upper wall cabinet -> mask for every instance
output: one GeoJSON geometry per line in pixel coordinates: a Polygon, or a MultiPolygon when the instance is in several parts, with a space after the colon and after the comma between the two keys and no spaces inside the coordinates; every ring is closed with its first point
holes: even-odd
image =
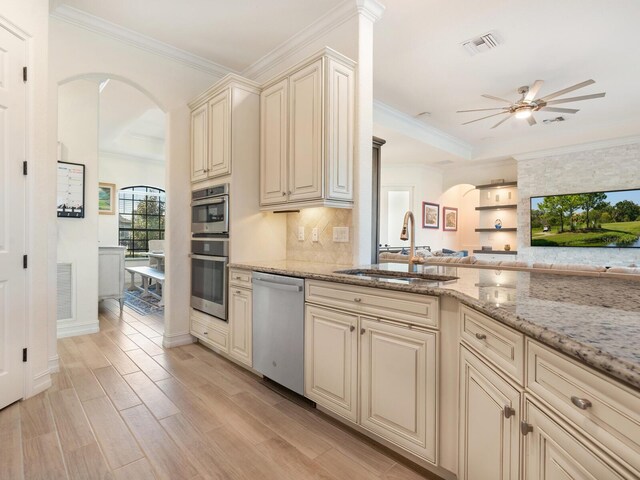
{"type": "Polygon", "coordinates": [[[261,97],[261,148],[260,152],[261,194],[261,209],[274,211],[316,206],[351,207],[353,200],[354,115],[355,105],[355,63],[330,49],[326,49],[265,84],[261,97]]]}
{"type": "Polygon", "coordinates": [[[260,91],[258,86],[252,82],[235,75],[228,75],[189,104],[191,111],[191,181],[196,182],[231,174],[234,154],[234,138],[242,142],[242,132],[246,124],[247,106],[247,98],[253,96],[257,99],[260,91]]]}

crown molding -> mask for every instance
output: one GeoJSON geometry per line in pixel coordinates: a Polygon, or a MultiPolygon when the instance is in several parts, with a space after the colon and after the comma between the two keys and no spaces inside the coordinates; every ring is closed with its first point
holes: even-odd
{"type": "Polygon", "coordinates": [[[332,31],[358,14],[358,9],[354,0],[345,0],[310,25],[294,35],[243,70],[241,75],[248,78],[257,79],[266,72],[287,58],[300,51],[311,43],[332,31]]]}
{"type": "Polygon", "coordinates": [[[374,100],[373,105],[373,118],[374,122],[388,128],[392,129],[417,140],[467,160],[472,159],[472,146],[466,142],[460,139],[421,122],[410,116],[393,108],[378,100],[374,100]]]}
{"type": "Polygon", "coordinates": [[[357,8],[358,13],[369,19],[373,23],[379,20],[382,16],[386,8],[383,4],[376,0],[356,0],[357,8]]]}
{"type": "Polygon", "coordinates": [[[522,154],[512,155],[517,161],[521,161],[561,155],[586,151],[601,149],[640,143],[640,135],[635,135],[633,136],[623,137],[572,145],[549,149],[535,151],[522,154]]]}
{"type": "Polygon", "coordinates": [[[218,77],[222,77],[230,73],[235,73],[233,70],[217,63],[134,31],[110,22],[67,5],[61,5],[50,13],[50,17],[54,18],[116,40],[126,44],[185,65],[191,68],[211,74],[218,77]]]}
{"type": "Polygon", "coordinates": [[[164,156],[145,156],[126,153],[114,150],[100,149],[98,152],[98,158],[124,160],[165,166],[166,164],[164,156]]]}

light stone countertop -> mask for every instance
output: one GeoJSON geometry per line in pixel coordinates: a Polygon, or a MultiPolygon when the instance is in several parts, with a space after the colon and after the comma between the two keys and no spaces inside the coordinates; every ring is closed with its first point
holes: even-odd
{"type": "Polygon", "coordinates": [[[440,281],[386,279],[337,273],[335,271],[359,268],[399,272],[407,272],[407,264],[385,264],[359,267],[286,261],[265,263],[261,262],[233,263],[229,267],[305,278],[431,295],[448,295],[477,310],[533,338],[639,390],[640,386],[640,282],[632,280],[523,271],[482,269],[462,266],[418,266],[420,273],[458,277],[454,280],[440,281]]]}

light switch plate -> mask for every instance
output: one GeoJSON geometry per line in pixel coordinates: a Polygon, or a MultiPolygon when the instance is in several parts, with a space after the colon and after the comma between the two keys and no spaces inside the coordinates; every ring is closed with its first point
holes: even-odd
{"type": "Polygon", "coordinates": [[[348,243],[349,241],[349,227],[334,227],[333,230],[333,242],[340,243],[348,243]]]}
{"type": "Polygon", "coordinates": [[[312,229],[312,242],[318,242],[318,228],[316,227],[312,229]]]}
{"type": "Polygon", "coordinates": [[[305,230],[304,226],[299,226],[298,229],[298,240],[300,241],[304,241],[305,237],[305,230]]]}

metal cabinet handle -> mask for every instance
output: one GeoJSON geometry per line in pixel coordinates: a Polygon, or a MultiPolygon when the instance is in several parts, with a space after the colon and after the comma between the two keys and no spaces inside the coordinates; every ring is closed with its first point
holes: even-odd
{"type": "Polygon", "coordinates": [[[481,333],[477,333],[476,332],[475,337],[480,340],[485,340],[487,338],[486,334],[481,333]]]}
{"type": "Polygon", "coordinates": [[[283,191],[282,194],[282,196],[286,196],[286,192],[283,191]]]}
{"type": "Polygon", "coordinates": [[[206,332],[203,332],[203,335],[208,335],[208,332],[204,331],[206,332]]]}
{"type": "Polygon", "coordinates": [[[353,332],[355,330],[355,326],[353,325],[351,325],[350,328],[350,332],[353,332]]]}
{"type": "Polygon", "coordinates": [[[242,277],[240,276],[235,276],[234,279],[237,280],[242,280],[242,277]]]}
{"type": "Polygon", "coordinates": [[[586,410],[591,407],[592,407],[592,403],[589,400],[581,398],[574,396],[571,397],[571,402],[577,407],[582,410],[586,410]]]}
{"type": "Polygon", "coordinates": [[[533,426],[524,421],[521,421],[520,424],[520,428],[522,435],[526,436],[527,434],[532,432],[533,430],[533,426]]]}
{"type": "Polygon", "coordinates": [[[292,195],[290,194],[292,193],[289,189],[288,194],[288,195],[292,195]]]}
{"type": "Polygon", "coordinates": [[[360,333],[362,336],[365,332],[365,329],[363,328],[361,328],[360,333]]]}
{"type": "Polygon", "coordinates": [[[355,299],[354,297],[354,302],[360,303],[361,302],[361,298],[357,297],[355,299]]]}
{"type": "Polygon", "coordinates": [[[236,290],[236,294],[240,295],[243,293],[239,290],[236,290]]]}
{"type": "Polygon", "coordinates": [[[505,418],[509,418],[514,415],[515,415],[516,411],[511,407],[507,405],[508,406],[505,406],[503,410],[504,416],[505,418]]]}

